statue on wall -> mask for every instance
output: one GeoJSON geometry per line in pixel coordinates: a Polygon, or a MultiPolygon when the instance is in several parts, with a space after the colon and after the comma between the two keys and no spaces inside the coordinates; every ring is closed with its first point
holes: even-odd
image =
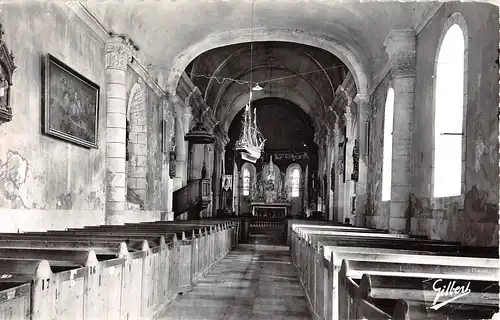
{"type": "Polygon", "coordinates": [[[359,149],[358,142],[355,138],[354,142],[353,153],[352,152],[353,162],[353,172],[351,175],[351,180],[357,182],[359,178],[359,149]]]}
{"type": "Polygon", "coordinates": [[[232,211],[233,187],[232,189],[233,176],[231,175],[223,175],[222,178],[222,197],[221,195],[222,201],[222,209],[225,210],[232,211]]]}
{"type": "Polygon", "coordinates": [[[328,181],[327,176],[325,173],[323,176],[323,197],[325,200],[326,202],[328,191],[327,191],[328,189],[328,181]]]}
{"type": "Polygon", "coordinates": [[[330,174],[331,182],[331,191],[334,192],[335,190],[335,161],[333,161],[331,170],[330,174]]]}
{"type": "Polygon", "coordinates": [[[11,107],[9,106],[10,98],[10,89],[12,85],[12,75],[16,67],[13,60],[14,58],[12,51],[9,53],[3,38],[4,31],[3,30],[2,24],[0,24],[0,124],[11,121],[13,115],[11,107]]]}
{"type": "Polygon", "coordinates": [[[176,157],[175,144],[172,144],[171,149],[171,150],[169,153],[169,176],[172,180],[176,175],[176,157]]]}
{"type": "Polygon", "coordinates": [[[129,148],[130,133],[131,127],[130,122],[127,118],[126,121],[126,140],[125,144],[126,156],[126,161],[129,161],[130,159],[130,155],[129,148]]]}

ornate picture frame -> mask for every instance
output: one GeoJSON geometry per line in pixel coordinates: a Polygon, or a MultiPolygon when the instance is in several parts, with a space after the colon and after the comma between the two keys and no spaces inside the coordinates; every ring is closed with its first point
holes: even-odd
{"type": "Polygon", "coordinates": [[[61,61],[48,53],[44,58],[43,65],[42,76],[43,100],[42,98],[43,118],[42,129],[44,134],[54,137],[88,148],[93,148],[98,149],[98,133],[99,115],[100,87],[61,61]]]}
{"type": "Polygon", "coordinates": [[[12,81],[13,73],[17,67],[14,63],[14,56],[12,52],[8,50],[7,46],[3,38],[4,31],[3,30],[3,26],[0,22],[0,125],[4,123],[12,121],[13,113],[12,109],[10,105],[11,89],[13,83],[12,81]]]}

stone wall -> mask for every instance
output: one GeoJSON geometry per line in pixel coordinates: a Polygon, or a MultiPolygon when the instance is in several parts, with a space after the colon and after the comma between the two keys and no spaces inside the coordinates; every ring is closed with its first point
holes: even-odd
{"type": "MultiPolygon", "coordinates": [[[[129,114],[130,130],[128,147],[130,155],[128,162],[127,183],[129,190],[129,194],[133,190],[143,203],[144,210],[162,210],[162,183],[161,179],[162,175],[162,163],[163,159],[162,148],[162,99],[130,68],[128,68],[127,75],[127,106],[132,108],[135,104],[129,100],[134,100],[134,96],[143,95],[143,97],[139,98],[141,107],[129,114]],[[140,88],[140,93],[136,94],[136,88],[140,88]]],[[[128,196],[128,203],[137,204],[137,199],[133,196],[128,196]]]]}
{"type": "MultiPolygon", "coordinates": [[[[472,245],[498,245],[499,162],[498,155],[498,66],[494,61],[498,59],[499,27],[498,7],[486,4],[482,5],[454,2],[444,4],[436,14],[417,36],[417,74],[416,79],[413,136],[413,166],[412,191],[410,209],[410,232],[415,235],[425,235],[432,239],[461,242],[472,245]],[[468,37],[468,56],[466,120],[467,127],[466,132],[465,189],[461,197],[434,199],[431,194],[433,155],[433,106],[434,64],[440,37],[448,19],[454,12],[460,12],[466,21],[468,37]]],[[[369,161],[368,202],[366,210],[366,221],[368,226],[387,229],[389,216],[389,202],[381,202],[384,110],[387,92],[391,79],[389,74],[374,91],[372,102],[372,118],[370,128],[370,142],[371,146],[369,161]]]]}
{"type": "Polygon", "coordinates": [[[65,5],[51,2],[21,4],[17,3],[0,5],[0,19],[5,31],[4,38],[9,48],[13,51],[17,68],[14,74],[11,101],[13,112],[13,120],[0,126],[0,204],[3,228],[11,222],[13,228],[19,224],[30,225],[35,222],[38,226],[62,222],[79,221],[83,224],[96,221],[96,217],[104,217],[105,193],[105,158],[106,110],[104,80],[104,44],[82,24],[81,20],[72,13],[65,5]],[[42,57],[48,53],[52,54],[86,77],[100,86],[99,122],[98,127],[98,149],[88,149],[42,134],[42,57]]]}
{"type": "Polygon", "coordinates": [[[498,120],[498,66],[494,61],[498,59],[499,27],[498,7],[487,4],[483,5],[453,2],[444,4],[434,17],[417,36],[417,69],[413,137],[414,170],[411,218],[411,233],[416,234],[424,234],[432,238],[481,245],[498,245],[498,212],[499,194],[498,137],[499,133],[498,120]],[[443,29],[449,17],[456,12],[460,12],[464,18],[467,26],[468,40],[468,53],[466,113],[466,140],[465,189],[461,197],[453,198],[433,199],[431,195],[433,143],[432,117],[433,113],[433,80],[436,52],[443,29]]]}

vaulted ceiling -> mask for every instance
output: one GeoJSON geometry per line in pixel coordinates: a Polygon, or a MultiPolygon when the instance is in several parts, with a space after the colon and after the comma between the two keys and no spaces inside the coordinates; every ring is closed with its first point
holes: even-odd
{"type": "MultiPolygon", "coordinates": [[[[265,146],[265,150],[270,151],[302,152],[308,150],[313,150],[317,147],[314,142],[314,130],[311,119],[300,107],[286,100],[279,98],[263,98],[255,101],[253,105],[257,108],[257,120],[260,128],[266,140],[265,146]]],[[[240,137],[242,123],[243,109],[235,117],[228,130],[228,134],[231,141],[230,144],[234,144],[240,137]]]]}
{"type": "Polygon", "coordinates": [[[315,121],[322,119],[333,101],[336,88],[342,81],[348,71],[346,66],[336,57],[324,50],[304,45],[282,42],[258,42],[250,44],[233,45],[210,50],[197,57],[188,67],[186,71],[195,85],[201,90],[207,103],[215,112],[218,119],[226,130],[236,114],[242,109],[249,100],[250,87],[257,83],[263,87],[262,91],[252,92],[254,100],[271,97],[283,98],[297,105],[315,121]]]}
{"type": "Polygon", "coordinates": [[[108,1],[83,3],[88,9],[107,29],[117,33],[129,34],[141,49],[141,53],[149,57],[152,64],[170,71],[167,87],[174,91],[180,75],[192,60],[204,52],[222,46],[253,41],[286,41],[315,46],[328,50],[344,62],[353,74],[359,91],[368,90],[373,76],[385,63],[387,59],[382,43],[392,28],[415,28],[424,20],[433,14],[442,3],[435,2],[345,2],[326,0],[237,0],[233,1],[221,0],[200,1],[196,0],[175,1],[114,2],[108,1]]]}

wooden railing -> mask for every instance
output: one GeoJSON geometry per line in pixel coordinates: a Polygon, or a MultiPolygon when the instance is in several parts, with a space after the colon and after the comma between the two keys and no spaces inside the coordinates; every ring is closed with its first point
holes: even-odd
{"type": "Polygon", "coordinates": [[[196,179],[189,181],[187,185],[178,190],[173,193],[173,204],[172,208],[176,216],[180,215],[191,210],[194,210],[198,212],[208,207],[208,205],[211,201],[210,191],[211,187],[210,179],[196,179]]]}

